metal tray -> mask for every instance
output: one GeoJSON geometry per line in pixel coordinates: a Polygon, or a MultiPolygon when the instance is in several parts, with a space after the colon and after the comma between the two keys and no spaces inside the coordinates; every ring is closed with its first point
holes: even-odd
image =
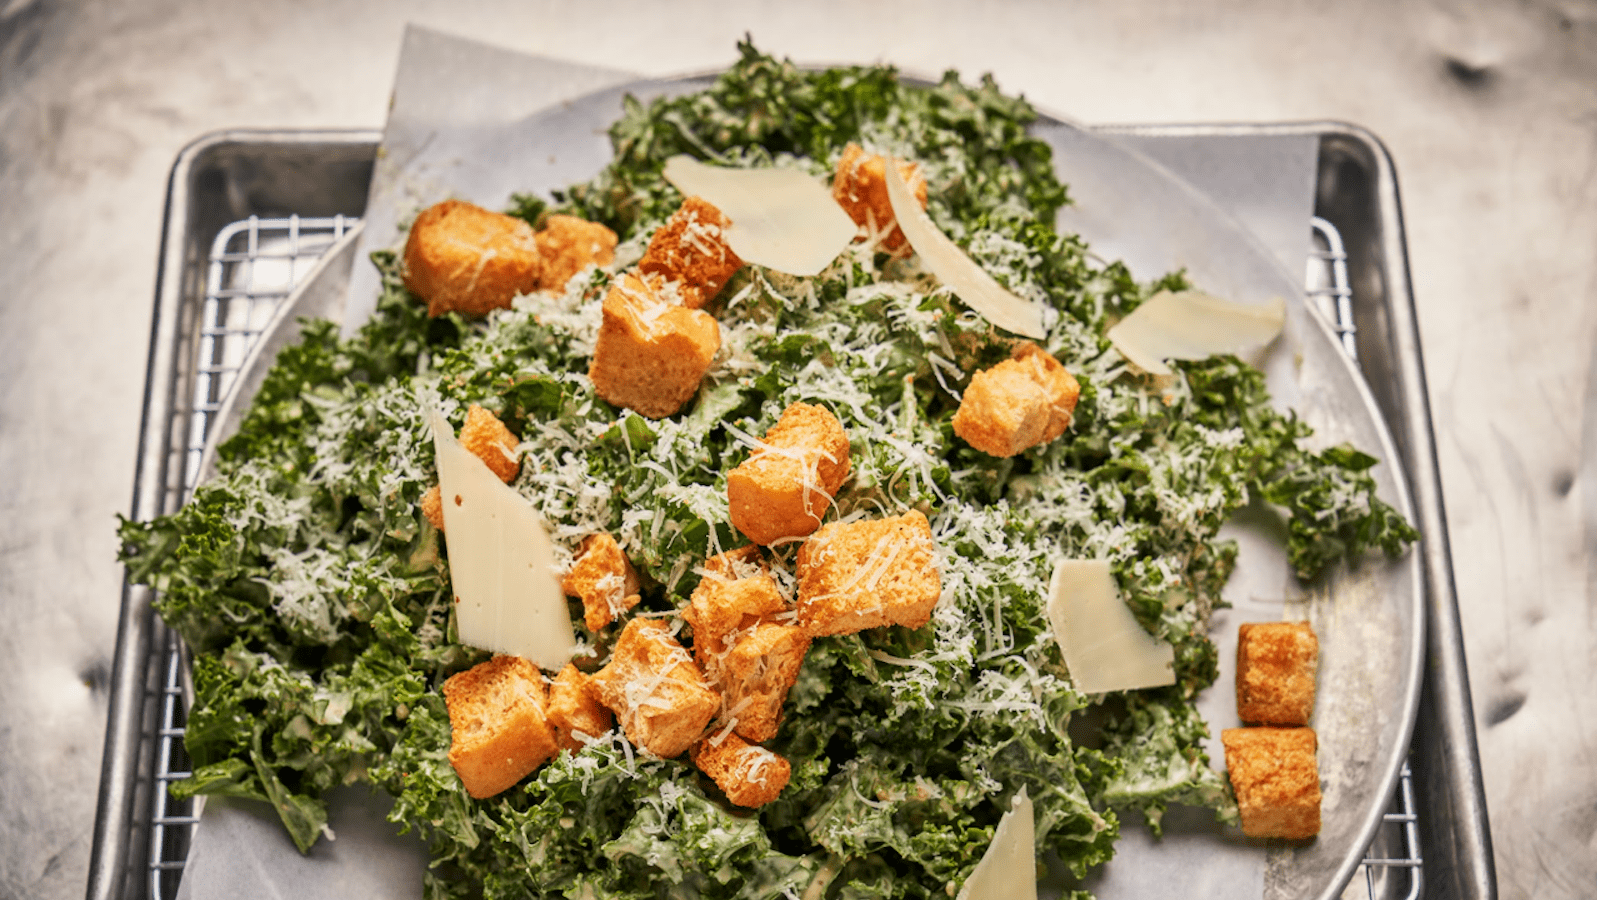
{"type": "MultiPolygon", "coordinates": [[[[1426,542],[1424,553],[1429,644],[1424,696],[1411,755],[1415,777],[1401,783],[1396,808],[1347,896],[1495,896],[1490,850],[1447,545],[1394,173],[1389,159],[1373,136],[1347,125],[1312,123],[1280,126],[1136,126],[1104,129],[1132,141],[1211,140],[1276,134],[1317,136],[1320,146],[1316,216],[1326,224],[1321,252],[1325,297],[1349,316],[1343,324],[1344,343],[1357,357],[1401,450],[1426,542]]],[[[306,268],[363,209],[379,134],[368,131],[312,132],[223,132],[200,139],[180,154],[170,180],[132,515],[142,520],[175,509],[192,485],[207,431],[252,338],[271,318],[272,300],[285,296],[297,264],[306,268]],[[256,278],[262,262],[287,274],[256,278]]],[[[188,810],[166,802],[165,782],[182,776],[182,648],[151,613],[148,590],[125,588],[88,892],[89,898],[173,896],[194,821],[188,810]]]]}

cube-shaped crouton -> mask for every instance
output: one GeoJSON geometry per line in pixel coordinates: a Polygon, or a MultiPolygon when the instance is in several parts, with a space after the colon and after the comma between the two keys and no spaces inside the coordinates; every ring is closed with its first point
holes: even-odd
{"type": "Polygon", "coordinates": [[[782,709],[790,689],[796,681],[811,640],[805,629],[795,626],[761,622],[739,637],[726,657],[720,676],[726,718],[732,723],[736,733],[749,741],[758,742],[768,740],[776,734],[782,718],[782,709]]]}
{"type": "Polygon", "coordinates": [[[512,786],[558,752],[557,738],[545,715],[546,702],[543,675],[533,663],[518,656],[499,656],[449,678],[442,687],[451,726],[451,747],[447,757],[470,795],[477,798],[490,797],[512,786]]]}
{"type": "Polygon", "coordinates": [[[425,209],[412,224],[403,254],[402,275],[406,287],[426,301],[430,317],[453,311],[469,317],[480,317],[497,308],[509,308],[514,297],[538,289],[544,268],[532,227],[519,218],[496,213],[463,201],[448,200],[425,209]]]}
{"type": "Polygon", "coordinates": [[[428,522],[440,532],[444,531],[444,520],[440,485],[434,485],[421,496],[419,503],[421,511],[428,522]]]}
{"type": "Polygon", "coordinates": [[[590,676],[580,671],[574,664],[568,663],[551,684],[548,694],[547,718],[553,727],[560,747],[574,751],[579,750],[589,742],[610,730],[613,725],[613,715],[600,702],[590,676]]]}
{"type": "Polygon", "coordinates": [[[1033,379],[1028,367],[1012,359],[976,373],[966,388],[952,422],[954,432],[975,448],[996,457],[1011,457],[1041,442],[1049,421],[1049,400],[1046,390],[1033,379]]]}
{"type": "Polygon", "coordinates": [[[732,732],[702,741],[694,747],[692,757],[696,766],[712,779],[734,805],[749,808],[759,807],[777,798],[785,787],[791,775],[791,767],[786,759],[762,747],[751,745],[732,732]]]}
{"type": "Polygon", "coordinates": [[[686,650],[671,636],[669,626],[661,620],[636,618],[628,622],[614,648],[609,663],[593,676],[592,683],[602,703],[614,712],[631,742],[662,758],[676,757],[688,749],[701,735],[720,705],[720,696],[710,688],[686,650]]]}
{"type": "Polygon", "coordinates": [[[1031,368],[1032,378],[1048,393],[1049,403],[1048,411],[1049,419],[1040,442],[1047,443],[1059,438],[1068,428],[1080,395],[1080,386],[1076,379],[1053,355],[1034,343],[1027,341],[1017,343],[1012,353],[1013,359],[1031,368]]]}
{"type": "Polygon", "coordinates": [[[743,262],[725,241],[722,230],[731,222],[716,207],[697,196],[689,196],[663,226],[656,230],[637,267],[642,273],[662,276],[665,280],[678,282],[684,305],[696,309],[702,308],[717,295],[725,284],[742,267],[743,262]]]}
{"type": "Polygon", "coordinates": [[[545,290],[563,291],[571,278],[589,265],[605,266],[613,262],[618,239],[616,234],[606,226],[568,215],[549,215],[543,222],[543,228],[536,233],[535,240],[543,261],[543,271],[538,285],[545,290]]]}
{"type": "Polygon", "coordinates": [[[1011,457],[1031,447],[1059,438],[1069,426],[1080,391],[1079,384],[1054,357],[1034,344],[1024,342],[1017,346],[1013,357],[974,375],[966,389],[952,422],[954,432],[976,449],[997,457],[1011,457]]]}
{"type": "MultiPolygon", "coordinates": [[[[846,148],[836,167],[832,189],[834,199],[867,234],[876,240],[882,251],[896,254],[907,247],[906,238],[898,226],[887,191],[886,178],[886,160],[883,156],[865,153],[861,147],[851,143],[846,148]]],[[[922,209],[926,208],[927,198],[926,183],[917,164],[901,160],[896,163],[898,172],[922,209]]]]}
{"type": "Polygon", "coordinates": [[[892,624],[918,629],[928,622],[941,593],[936,550],[926,516],[913,510],[901,516],[826,525],[801,546],[796,562],[798,623],[813,635],[840,635],[892,624]]]}
{"type": "Polygon", "coordinates": [[[1316,759],[1317,739],[1312,728],[1254,727],[1222,730],[1222,740],[1229,777],[1238,802],[1243,832],[1250,837],[1304,839],[1317,835],[1320,829],[1321,791],[1316,759]]]}
{"type": "Polygon", "coordinates": [[[1318,658],[1318,639],[1308,622],[1277,622],[1273,623],[1244,623],[1239,628],[1236,683],[1238,714],[1244,723],[1286,726],[1301,726],[1309,723],[1314,707],[1318,658]]]}
{"type": "Polygon", "coordinates": [[[482,460],[494,474],[507,484],[514,479],[520,470],[520,459],[516,451],[520,441],[493,413],[473,403],[468,409],[467,416],[458,438],[464,447],[482,460]]]}
{"type": "Polygon", "coordinates": [[[701,668],[712,680],[719,680],[721,666],[738,635],[758,622],[789,611],[787,604],[771,576],[761,574],[739,579],[704,578],[697,586],[688,605],[683,609],[683,618],[692,627],[694,654],[701,668]]]}
{"type": "Polygon", "coordinates": [[[767,546],[780,539],[808,536],[818,528],[834,496],[848,475],[850,462],[848,438],[836,416],[822,407],[794,402],[765,434],[761,443],[746,460],[728,474],[727,485],[730,520],[750,541],[767,546]]]}
{"type": "Polygon", "coordinates": [[[720,329],[714,318],[704,312],[684,307],[672,301],[658,275],[644,278],[629,272],[613,285],[603,301],[601,326],[588,373],[600,397],[615,405],[628,408],[650,418],[662,418],[674,414],[692,398],[720,347],[720,329]]]}
{"type": "Polygon", "coordinates": [[[562,579],[562,589],[567,595],[580,598],[583,604],[585,624],[590,631],[597,631],[613,622],[618,616],[639,603],[640,578],[614,538],[605,532],[585,537],[571,568],[562,579]]]}
{"type": "Polygon", "coordinates": [[[701,568],[704,577],[731,580],[769,573],[769,568],[764,559],[763,549],[759,545],[751,544],[734,550],[725,551],[706,559],[701,568]]]}

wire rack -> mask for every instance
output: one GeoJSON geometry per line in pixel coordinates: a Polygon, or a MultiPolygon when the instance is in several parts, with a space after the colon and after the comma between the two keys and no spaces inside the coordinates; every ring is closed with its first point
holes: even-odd
{"type": "MultiPolygon", "coordinates": [[[[193,489],[210,426],[255,342],[294,287],[313,270],[316,261],[359,220],[344,216],[325,218],[251,218],[224,226],[214,241],[206,265],[206,287],[195,369],[194,404],[184,415],[189,419],[180,484],[171,486],[185,499],[193,489]]],[[[159,701],[160,719],[156,749],[156,788],[151,797],[150,898],[174,898],[198,817],[192,802],[170,799],[165,786],[188,776],[189,761],[182,744],[186,714],[188,660],[180,639],[166,632],[159,701]]],[[[1423,872],[1411,772],[1405,763],[1392,805],[1360,868],[1343,895],[1344,900],[1388,898],[1415,900],[1423,894],[1423,872]]],[[[1331,222],[1317,216],[1311,221],[1313,243],[1306,265],[1306,292],[1324,313],[1347,353],[1358,359],[1346,254],[1339,232],[1331,222]]]]}
{"type": "MultiPolygon", "coordinates": [[[[275,311],[332,245],[360,220],[348,216],[265,218],[253,216],[226,225],[215,237],[206,260],[205,287],[196,351],[192,408],[175,414],[186,422],[182,464],[169,468],[178,476],[168,488],[185,500],[196,485],[207,434],[254,344],[272,320],[275,311]]],[[[157,704],[160,717],[155,746],[155,789],[151,795],[151,830],[149,858],[149,897],[174,898],[198,817],[193,802],[171,799],[166,787],[188,776],[190,763],[182,742],[186,717],[188,665],[185,648],[174,632],[164,632],[157,704]]]]}

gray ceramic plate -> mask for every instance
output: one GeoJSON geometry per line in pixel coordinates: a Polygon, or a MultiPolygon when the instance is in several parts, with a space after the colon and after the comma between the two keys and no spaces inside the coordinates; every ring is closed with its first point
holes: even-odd
{"type": "MultiPolygon", "coordinates": [[[[1226,592],[1237,608],[1218,616],[1213,636],[1221,649],[1222,676],[1201,705],[1214,733],[1210,755],[1220,767],[1218,730],[1237,724],[1230,688],[1237,622],[1309,617],[1321,640],[1320,686],[1314,724],[1319,735],[1324,824],[1318,840],[1294,846],[1251,841],[1201,815],[1171,814],[1164,839],[1155,841],[1138,824],[1126,823],[1118,856],[1086,884],[1105,900],[1167,896],[1172,888],[1192,897],[1332,898],[1341,895],[1376,831],[1404,759],[1419,695],[1423,637],[1422,571],[1416,555],[1394,562],[1372,556],[1354,571],[1338,571],[1307,587],[1293,583],[1264,526],[1243,525],[1235,532],[1244,549],[1239,572],[1226,592]]],[[[1259,359],[1278,403],[1298,410],[1325,445],[1347,441],[1384,460],[1376,470],[1382,496],[1413,518],[1407,491],[1393,462],[1399,458],[1364,383],[1323,322],[1302,301],[1302,286],[1248,233],[1209,199],[1135,151],[1058,119],[1045,117],[1033,130],[1054,148],[1057,169],[1076,202],[1059,216],[1062,228],[1081,233],[1102,257],[1124,259],[1141,278],[1184,267],[1198,286],[1245,303],[1288,298],[1287,332],[1259,359]]],[[[482,128],[454,126],[429,133],[426,144],[386,173],[393,183],[445,188],[431,197],[409,192],[418,207],[450,195],[501,206],[513,191],[542,194],[588,178],[611,158],[606,129],[620,114],[624,95],[644,100],[700,89],[708,78],[638,81],[587,95],[508,124],[482,128]]],[[[295,336],[300,315],[360,318],[374,298],[345,294],[361,241],[351,234],[282,309],[219,420],[218,439],[235,430],[239,412],[277,350],[295,336]]],[[[254,838],[238,854],[274,857],[252,873],[281,871],[303,897],[316,895],[297,874],[291,848],[284,854],[254,838]]],[[[213,891],[188,883],[195,896],[213,896],[213,891]]]]}

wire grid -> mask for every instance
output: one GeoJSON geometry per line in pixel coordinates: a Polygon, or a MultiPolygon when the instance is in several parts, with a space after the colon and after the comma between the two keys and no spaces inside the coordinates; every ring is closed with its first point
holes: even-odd
{"type": "MultiPolygon", "coordinates": [[[[1357,873],[1343,894],[1344,900],[1359,896],[1360,882],[1369,898],[1402,896],[1407,900],[1416,900],[1423,893],[1423,872],[1410,766],[1405,762],[1401,771],[1398,788],[1384,818],[1384,827],[1377,833],[1357,873]],[[1399,884],[1406,877],[1406,886],[1399,884]]],[[[1347,254],[1339,230],[1326,219],[1316,216],[1311,219],[1312,242],[1306,269],[1306,292],[1312,302],[1317,304],[1346,352],[1356,361],[1358,354],[1347,254]]]]}
{"type": "MultiPolygon", "coordinates": [[[[290,216],[283,218],[250,217],[225,226],[214,238],[208,256],[194,371],[193,397],[190,410],[173,413],[180,420],[187,418],[182,464],[173,468],[180,478],[168,488],[185,500],[195,487],[207,436],[250,351],[296,285],[312,272],[316,263],[360,219],[346,216],[308,217],[290,216]]],[[[188,777],[190,762],[182,741],[186,719],[185,699],[188,664],[185,648],[174,632],[164,631],[157,703],[160,715],[155,746],[155,789],[151,796],[150,898],[173,898],[198,819],[192,801],[171,799],[167,789],[172,782],[188,777]]]]}
{"type": "MultiPolygon", "coordinates": [[[[193,488],[207,436],[215,416],[255,342],[293,288],[313,269],[315,263],[358,219],[347,217],[266,219],[253,217],[228,225],[216,236],[209,259],[194,397],[181,490],[185,498],[193,488]]],[[[189,761],[181,741],[187,714],[184,704],[187,657],[180,640],[169,631],[165,640],[152,822],[150,897],[173,898],[197,821],[192,802],[169,799],[167,785],[188,776],[189,761]]],[[[1392,804],[1354,879],[1343,894],[1344,900],[1401,896],[1414,900],[1422,895],[1423,881],[1411,771],[1406,762],[1392,804]]],[[[1306,292],[1325,314],[1346,353],[1358,359],[1345,248],[1338,231],[1328,220],[1316,216],[1311,222],[1313,243],[1307,259],[1306,292]]]]}

